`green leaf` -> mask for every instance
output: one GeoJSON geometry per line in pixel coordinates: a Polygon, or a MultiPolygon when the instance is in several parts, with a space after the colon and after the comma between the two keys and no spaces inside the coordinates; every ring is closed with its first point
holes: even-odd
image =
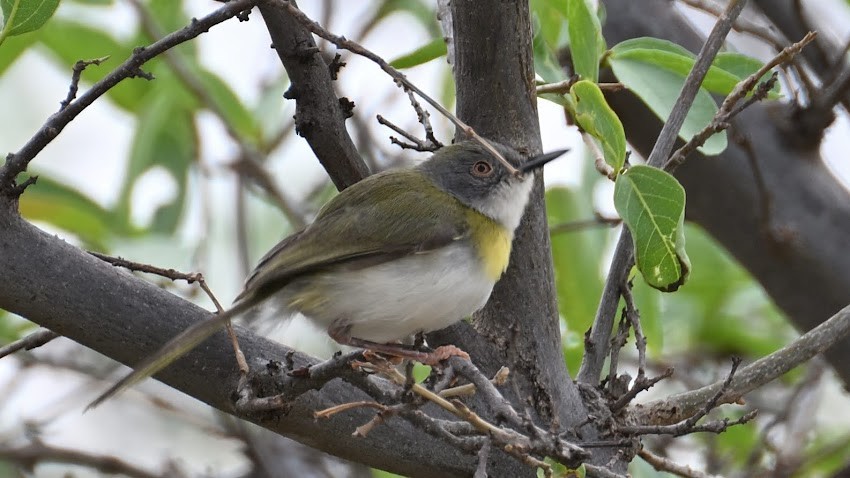
{"type": "Polygon", "coordinates": [[[588,80],[580,80],[571,87],[570,93],[574,109],[575,120],[582,129],[601,143],[605,161],[617,172],[622,168],[625,162],[626,146],[626,140],[623,126],[617,115],[608,104],[602,92],[596,84],[588,80]]]}
{"type": "Polygon", "coordinates": [[[566,36],[567,24],[566,16],[568,0],[531,0],[530,4],[531,10],[535,20],[535,24],[539,26],[539,32],[547,45],[554,49],[559,49],[567,40],[566,36]]]}
{"type": "MultiPolygon", "coordinates": [[[[535,72],[547,83],[554,83],[566,80],[567,78],[566,74],[559,64],[554,51],[546,42],[539,30],[539,28],[535,28],[535,34],[533,38],[533,52],[535,68],[535,72]]],[[[545,95],[545,97],[554,96],[561,96],[559,95],[545,95]]]]}
{"type": "MultiPolygon", "coordinates": [[[[684,84],[684,77],[653,65],[642,62],[611,57],[608,62],[617,78],[621,82],[642,100],[660,119],[666,120],[672,109],[684,84]]],[[[709,93],[701,88],[697,94],[680,131],[679,136],[687,141],[708,125],[713,118],[717,111],[717,106],[709,93]]],[[[727,147],[727,139],[725,131],[710,137],[699,150],[705,155],[718,155],[727,147]]]]}
{"type": "Polygon", "coordinates": [[[635,247],[636,265],[647,283],[654,288],[667,292],[675,291],[686,281],[690,268],[690,262],[684,248],[684,219],[685,193],[683,188],[673,176],[659,169],[643,165],[637,165],[630,168],[619,176],[615,182],[614,205],[632,234],[635,247]]]}
{"type": "MultiPolygon", "coordinates": [[[[612,48],[609,60],[633,60],[653,65],[685,77],[689,74],[695,62],[695,55],[675,43],[655,38],[644,37],[625,41],[612,48]]],[[[739,54],[726,52],[717,55],[705,77],[701,86],[711,92],[723,95],[729,94],[739,82],[757,71],[763,65],[759,60],[739,54]]],[[[779,91],[777,85],[772,97],[776,97],[779,91]]]]}
{"type": "Polygon", "coordinates": [[[186,103],[185,93],[175,88],[163,91],[145,105],[145,109],[141,114],[131,150],[130,160],[120,195],[118,210],[122,217],[130,217],[130,199],[135,182],[145,173],[156,166],[162,167],[173,176],[179,191],[173,201],[163,206],[156,212],[151,229],[155,232],[171,233],[177,225],[184,205],[189,168],[197,156],[197,141],[192,111],[186,103]]]}
{"type": "Polygon", "coordinates": [[[587,0],[567,0],[567,16],[569,24],[569,39],[575,73],[581,78],[595,83],[598,81],[600,42],[603,42],[599,20],[587,0]]]}
{"type": "MultiPolygon", "coordinates": [[[[736,53],[730,52],[721,52],[716,57],[712,65],[733,75],[740,81],[757,72],[763,66],[762,62],[754,58],[736,53]]],[[[780,83],[776,81],[767,98],[776,99],[781,97],[780,83]]],[[[770,77],[772,73],[768,72],[759,81],[763,81],[770,77]]]]}
{"type": "Polygon", "coordinates": [[[0,50],[0,76],[26,51],[37,41],[37,34],[30,33],[8,38],[2,43],[0,50]]]}
{"type": "MultiPolygon", "coordinates": [[[[571,373],[577,373],[584,349],[583,335],[592,325],[603,285],[600,273],[600,265],[603,259],[607,233],[607,228],[589,228],[581,231],[552,233],[551,239],[556,291],[558,299],[559,313],[565,322],[564,347],[565,359],[571,373]]],[[[546,191],[546,207],[548,222],[552,227],[590,217],[593,211],[592,198],[592,184],[582,185],[581,191],[559,187],[552,188],[546,191]]]]}
{"type": "Polygon", "coordinates": [[[256,145],[262,141],[262,131],[260,126],[253,115],[244,104],[237,94],[231,89],[229,84],[224,81],[217,75],[199,66],[191,68],[203,84],[217,107],[223,114],[229,124],[233,126],[242,138],[246,139],[256,145]]]}
{"type": "Polygon", "coordinates": [[[441,38],[435,38],[428,43],[407,54],[401,56],[390,62],[390,66],[399,69],[404,69],[409,68],[423,64],[447,54],[447,47],[445,41],[441,38]]]}
{"type": "Polygon", "coordinates": [[[43,26],[52,16],[59,4],[59,0],[0,0],[0,9],[2,9],[4,20],[3,30],[0,34],[0,41],[7,36],[12,36],[36,30],[43,26]]]}
{"type": "Polygon", "coordinates": [[[74,234],[90,247],[103,250],[105,241],[112,235],[130,235],[133,229],[130,225],[99,205],[79,191],[40,175],[36,184],[28,188],[20,200],[20,213],[28,219],[42,221],[74,234]]]}

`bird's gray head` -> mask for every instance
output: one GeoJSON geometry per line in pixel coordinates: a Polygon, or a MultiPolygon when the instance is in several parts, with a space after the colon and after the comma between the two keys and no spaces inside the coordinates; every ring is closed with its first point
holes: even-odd
{"type": "Polygon", "coordinates": [[[466,205],[497,221],[508,229],[513,230],[518,226],[528,200],[533,181],[533,172],[547,162],[563,153],[563,151],[539,156],[524,162],[518,152],[506,146],[494,142],[490,142],[519,173],[511,171],[481,145],[473,141],[463,141],[440,149],[428,160],[417,167],[433,179],[437,186],[449,193],[466,205]]]}

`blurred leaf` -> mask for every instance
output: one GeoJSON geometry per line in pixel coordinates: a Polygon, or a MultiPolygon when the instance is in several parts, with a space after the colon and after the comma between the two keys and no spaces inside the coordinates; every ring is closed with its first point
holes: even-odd
{"type": "MultiPolygon", "coordinates": [[[[592,227],[581,231],[557,233],[553,231],[551,238],[556,290],[558,300],[559,312],[566,322],[568,336],[573,336],[574,340],[567,340],[565,346],[565,359],[572,375],[577,373],[584,348],[581,338],[593,322],[603,285],[600,270],[607,234],[607,228],[592,227]]],[[[546,207],[550,227],[589,218],[593,214],[591,184],[578,191],[561,187],[552,188],[546,191],[546,207]]]]}
{"type": "Polygon", "coordinates": [[[391,61],[390,66],[399,69],[404,69],[409,68],[423,64],[447,54],[447,46],[445,42],[442,38],[435,38],[428,43],[407,54],[401,56],[391,61]]]}
{"type": "MultiPolygon", "coordinates": [[[[111,56],[105,65],[87,67],[82,76],[83,82],[96,82],[108,74],[112,68],[125,61],[132,53],[133,47],[120,43],[108,34],[98,29],[57,18],[50,22],[40,33],[40,41],[59,61],[60,67],[68,72],[69,82],[73,66],[79,59],[90,59],[111,56]]],[[[151,88],[151,83],[146,80],[138,78],[129,78],[109,90],[107,94],[117,105],[130,111],[135,111],[145,101],[145,97],[151,88]]],[[[158,60],[146,64],[145,69],[155,65],[158,60]]]]}
{"type": "Polygon", "coordinates": [[[557,49],[561,47],[562,39],[563,35],[568,28],[566,17],[568,0],[531,0],[530,7],[536,23],[539,27],[539,31],[544,41],[550,48],[557,49]]]}
{"type": "Polygon", "coordinates": [[[72,2],[86,5],[109,6],[114,4],[116,0],[72,0],[72,2]]]}
{"type": "Polygon", "coordinates": [[[590,81],[594,83],[598,81],[599,59],[600,43],[604,43],[598,18],[587,0],[567,0],[567,16],[569,24],[569,39],[575,73],[579,75],[581,79],[590,81]]]}
{"type": "Polygon", "coordinates": [[[101,250],[105,249],[104,244],[112,234],[126,235],[132,233],[130,225],[96,203],[82,193],[66,185],[54,181],[42,174],[35,185],[28,188],[20,200],[20,212],[26,219],[42,221],[72,233],[78,237],[90,247],[101,250]]]}
{"type": "Polygon", "coordinates": [[[260,143],[262,136],[262,131],[254,116],[248,109],[236,93],[231,89],[229,84],[224,81],[217,75],[205,69],[195,70],[195,72],[211,96],[217,107],[221,110],[229,124],[233,126],[241,137],[256,145],[260,143]]]}
{"type": "Polygon", "coordinates": [[[38,40],[37,34],[29,33],[7,38],[0,48],[0,76],[21,56],[21,54],[25,51],[38,40]]]}
{"type": "Polygon", "coordinates": [[[666,292],[675,291],[686,281],[691,265],[684,249],[684,221],[685,191],[673,176],[657,168],[637,164],[619,175],[615,183],[614,204],[632,234],[635,247],[636,264],[647,283],[653,287],[666,292]]]}
{"type": "Polygon", "coordinates": [[[0,44],[8,36],[12,36],[33,31],[39,29],[51,18],[59,4],[59,0],[0,0],[0,9],[2,9],[4,20],[3,30],[0,33],[0,44]]]}
{"type": "Polygon", "coordinates": [[[575,120],[582,129],[601,143],[605,161],[618,173],[625,163],[626,147],[626,139],[623,126],[617,115],[608,104],[602,92],[596,84],[588,80],[582,80],[577,82],[571,87],[570,92],[574,109],[575,120]]]}
{"type": "Polygon", "coordinates": [[[130,197],[136,181],[145,173],[156,166],[161,166],[172,175],[177,185],[178,191],[176,198],[170,203],[163,206],[156,212],[151,229],[155,232],[169,233],[173,231],[177,224],[184,205],[186,184],[189,168],[197,156],[197,140],[194,125],[192,111],[186,104],[185,93],[171,87],[159,93],[146,104],[141,114],[131,150],[130,159],[120,197],[118,210],[123,217],[130,217],[130,197]]]}
{"type": "Polygon", "coordinates": [[[548,45],[543,37],[537,28],[533,40],[533,52],[535,67],[535,72],[547,83],[554,83],[566,80],[567,78],[566,74],[559,64],[556,57],[553,49],[548,45]]]}
{"type": "MultiPolygon", "coordinates": [[[[183,2],[171,0],[151,0],[144,4],[144,6],[155,20],[162,32],[166,33],[178,30],[184,27],[190,22],[190,18],[185,14],[183,2]]],[[[195,46],[196,42],[185,42],[179,46],[182,52],[191,52],[193,55],[196,51],[195,46]]],[[[149,38],[150,41],[155,41],[159,38],[149,38]]]]}
{"type": "MultiPolygon", "coordinates": [[[[609,58],[609,63],[617,79],[621,82],[642,100],[660,119],[666,120],[673,108],[684,83],[684,77],[653,65],[637,61],[621,59],[609,58]]],[[[680,138],[688,140],[708,125],[713,118],[717,111],[717,106],[709,93],[701,88],[697,94],[679,133],[680,138]]],[[[718,155],[727,147],[727,139],[725,131],[710,137],[699,150],[706,155],[718,155]]]]}
{"type": "Polygon", "coordinates": [[[419,24],[425,28],[431,36],[439,36],[441,33],[437,24],[435,12],[431,2],[427,2],[420,0],[384,0],[375,12],[374,16],[367,22],[363,32],[364,35],[368,33],[384,19],[393,14],[401,12],[410,14],[419,24]]]}

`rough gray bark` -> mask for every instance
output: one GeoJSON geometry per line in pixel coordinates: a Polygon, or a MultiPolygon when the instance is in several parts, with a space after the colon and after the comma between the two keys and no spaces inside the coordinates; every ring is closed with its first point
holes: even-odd
{"type": "MultiPolygon", "coordinates": [[[[148,355],[191,324],[210,317],[209,312],[122,270],[111,266],[24,221],[8,202],[0,200],[0,307],[17,314],[127,365],[131,365],[148,355]]],[[[350,401],[367,400],[368,395],[336,379],[319,391],[302,395],[287,413],[242,418],[313,447],[353,461],[411,476],[469,476],[475,468],[475,458],[417,429],[404,420],[393,418],[384,426],[377,427],[365,438],[352,437],[351,432],[375,414],[367,410],[355,410],[337,415],[328,420],[314,420],[313,411],[350,401]]],[[[224,333],[219,333],[157,375],[157,379],[222,411],[233,414],[233,394],[239,378],[229,341],[224,333]]],[[[253,369],[264,369],[269,359],[281,360],[292,350],[255,335],[247,330],[239,329],[240,345],[253,369]]],[[[311,358],[296,352],[293,356],[296,366],[307,365],[311,358]]]]}
{"type": "Polygon", "coordinates": [[[296,100],[296,132],[305,138],[339,190],[343,189],[357,182],[370,174],[369,168],[359,155],[344,125],[347,115],[334,91],[330,69],[319,52],[311,33],[288,14],[284,8],[278,4],[262,2],[258,7],[272,39],[273,45],[287,72],[291,85],[286,94],[287,98],[296,100]]]}
{"type": "MultiPolygon", "coordinates": [[[[800,147],[808,142],[794,140],[793,107],[775,103],[754,105],[734,121],[730,134],[730,147],[718,157],[708,159],[696,153],[676,174],[688,193],[686,216],[707,230],[748,269],[799,329],[808,330],[834,314],[850,302],[850,255],[846,254],[850,235],[850,194],[824,166],[816,147],[800,147]],[[758,191],[748,150],[733,139],[737,136],[746,137],[765,183],[770,203],[769,218],[762,217],[763,198],[758,191]]],[[[608,14],[604,32],[610,45],[635,36],[653,36],[668,39],[695,51],[702,40],[666,0],[605,0],[608,14]]],[[[608,100],[621,118],[630,144],[642,155],[649,153],[662,123],[630,93],[607,94],[608,100]]],[[[850,383],[850,341],[846,341],[825,353],[831,364],[846,383],[850,383]]]]}
{"type": "MultiPolygon", "coordinates": [[[[505,364],[510,367],[521,397],[532,397],[535,411],[546,424],[556,420],[564,426],[574,425],[587,418],[581,400],[563,364],[550,244],[543,195],[543,178],[538,175],[529,206],[517,232],[508,272],[498,282],[486,307],[477,314],[474,327],[487,340],[504,352],[505,364]]],[[[457,115],[486,137],[509,144],[526,153],[539,153],[541,149],[534,80],[529,6],[527,2],[475,1],[454,0],[451,5],[455,41],[454,66],[457,91],[457,115]]]]}

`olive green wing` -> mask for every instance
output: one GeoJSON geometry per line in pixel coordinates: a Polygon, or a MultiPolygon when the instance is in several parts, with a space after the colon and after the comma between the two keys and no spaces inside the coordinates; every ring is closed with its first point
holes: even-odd
{"type": "Polygon", "coordinates": [[[368,178],[346,189],[329,202],[320,212],[314,222],[301,231],[286,238],[263,257],[247,281],[244,290],[236,300],[255,304],[277,291],[295,278],[342,264],[352,267],[362,267],[387,261],[405,255],[430,251],[467,237],[468,231],[464,209],[457,200],[432,185],[425,184],[417,171],[401,170],[383,173],[368,178]]]}

